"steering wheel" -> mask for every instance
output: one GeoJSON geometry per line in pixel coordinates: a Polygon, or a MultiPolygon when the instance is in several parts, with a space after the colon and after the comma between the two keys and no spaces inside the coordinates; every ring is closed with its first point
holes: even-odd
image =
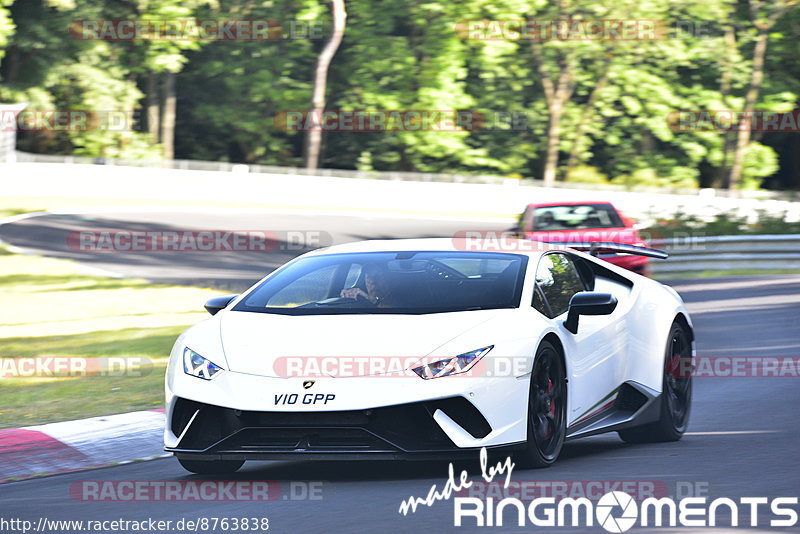
{"type": "Polygon", "coordinates": [[[356,297],[355,301],[357,301],[360,299],[372,305],[375,305],[375,303],[374,303],[367,298],[363,293],[359,293],[356,297]]]}
{"type": "MultiPolygon", "coordinates": [[[[342,300],[346,300],[352,302],[358,302],[360,299],[371,305],[375,305],[369,298],[362,293],[358,293],[355,297],[340,297],[342,300]]],[[[352,287],[347,289],[359,289],[361,288],[352,287]]]]}

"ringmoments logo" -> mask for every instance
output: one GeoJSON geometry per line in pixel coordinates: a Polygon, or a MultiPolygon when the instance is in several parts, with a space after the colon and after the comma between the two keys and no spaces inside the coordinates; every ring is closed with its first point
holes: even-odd
{"type": "MultiPolygon", "coordinates": [[[[467,495],[477,487],[501,487],[506,492],[513,486],[511,477],[515,465],[510,456],[490,467],[486,447],[480,449],[481,476],[479,480],[471,480],[467,471],[463,470],[457,476],[451,461],[448,468],[448,478],[442,486],[433,484],[425,497],[410,496],[401,503],[397,512],[405,516],[415,513],[419,507],[431,507],[442,501],[453,500],[453,526],[487,527],[506,526],[559,528],[564,527],[588,527],[599,526],[611,533],[623,533],[637,525],[644,527],[712,527],[727,525],[738,528],[741,517],[747,517],[742,526],[796,527],[798,523],[798,497],[742,497],[737,500],[722,497],[710,500],[704,496],[689,496],[678,499],[658,496],[655,485],[643,493],[637,492],[638,500],[628,492],[610,489],[597,498],[547,495],[525,500],[515,496],[500,498],[491,497],[484,491],[481,497],[467,495]]],[[[596,486],[596,480],[570,485],[583,491],[596,486]]],[[[624,481],[615,481],[617,486],[624,481]]]]}
{"type": "Polygon", "coordinates": [[[470,526],[487,527],[508,525],[543,527],[586,527],[599,526],[609,532],[618,533],[626,532],[636,525],[643,527],[713,527],[725,525],[739,528],[741,516],[749,518],[742,522],[743,526],[792,527],[798,525],[798,497],[743,497],[739,499],[721,498],[709,500],[705,497],[689,497],[677,500],[667,497],[661,498],[651,497],[638,502],[628,493],[620,491],[610,491],[595,502],[587,498],[565,498],[558,500],[553,497],[543,497],[534,499],[527,504],[516,498],[505,498],[495,502],[493,498],[481,499],[469,497],[455,497],[454,502],[454,526],[470,526]]]}

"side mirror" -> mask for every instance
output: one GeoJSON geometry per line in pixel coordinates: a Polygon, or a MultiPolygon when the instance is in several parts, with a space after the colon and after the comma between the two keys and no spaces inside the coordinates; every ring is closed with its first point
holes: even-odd
{"type": "Polygon", "coordinates": [[[214,315],[228,306],[238,295],[222,295],[224,296],[215,297],[210,299],[206,302],[204,306],[207,312],[213,316],[214,315]]]}
{"type": "Polygon", "coordinates": [[[614,295],[606,293],[584,292],[579,292],[572,297],[570,301],[567,319],[564,322],[565,328],[573,334],[578,334],[579,315],[609,315],[614,311],[618,303],[617,299],[614,295]]]}

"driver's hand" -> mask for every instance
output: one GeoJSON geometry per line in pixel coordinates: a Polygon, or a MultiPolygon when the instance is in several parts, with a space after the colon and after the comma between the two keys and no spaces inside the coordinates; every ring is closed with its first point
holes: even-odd
{"type": "Polygon", "coordinates": [[[344,289],[340,292],[340,296],[344,298],[357,299],[360,295],[367,299],[368,299],[368,294],[360,288],[348,288],[344,289]]]}

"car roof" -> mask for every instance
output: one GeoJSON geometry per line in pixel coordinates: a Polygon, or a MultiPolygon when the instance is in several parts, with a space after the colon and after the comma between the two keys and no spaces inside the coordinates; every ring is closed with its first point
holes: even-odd
{"type": "Polygon", "coordinates": [[[379,240],[367,240],[335,245],[310,252],[306,255],[315,255],[349,253],[410,251],[451,251],[494,252],[520,254],[531,256],[538,256],[549,250],[566,250],[567,247],[524,239],[502,239],[503,232],[496,232],[482,232],[473,239],[459,238],[430,238],[379,240]]]}
{"type": "Polygon", "coordinates": [[[530,203],[526,206],[533,208],[538,207],[571,206],[590,205],[606,205],[614,207],[612,203],[608,201],[563,201],[561,202],[555,201],[551,202],[535,203],[530,203]]]}

